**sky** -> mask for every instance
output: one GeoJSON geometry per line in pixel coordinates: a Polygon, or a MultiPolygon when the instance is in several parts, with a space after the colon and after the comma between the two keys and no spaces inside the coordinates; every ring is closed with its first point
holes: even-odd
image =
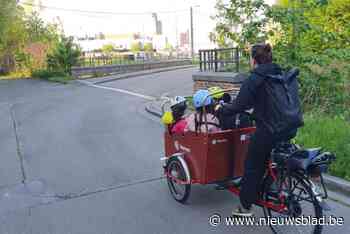
{"type": "MultiPolygon", "coordinates": [[[[107,34],[116,34],[133,33],[137,32],[149,34],[154,33],[154,22],[151,12],[156,12],[163,25],[163,33],[168,37],[170,42],[174,45],[179,42],[179,32],[185,32],[190,29],[190,6],[193,6],[194,28],[194,39],[195,47],[200,48],[206,48],[210,43],[208,38],[209,32],[213,31],[216,23],[210,19],[210,16],[215,15],[215,7],[216,0],[97,0],[41,0],[43,6],[70,9],[78,9],[84,11],[115,12],[125,14],[109,14],[87,13],[65,11],[54,9],[44,8],[42,12],[42,16],[46,21],[50,21],[59,16],[63,24],[65,33],[73,36],[93,35],[100,32],[107,34]],[[139,14],[137,13],[150,12],[146,14],[139,14]],[[136,13],[138,14],[128,14],[130,13],[136,13]]],[[[265,0],[268,2],[274,1],[272,0],[265,0]]]]}

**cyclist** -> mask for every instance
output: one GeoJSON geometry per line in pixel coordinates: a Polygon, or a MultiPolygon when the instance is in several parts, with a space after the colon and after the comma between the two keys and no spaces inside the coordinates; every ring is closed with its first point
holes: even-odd
{"type": "MultiPolygon", "coordinates": [[[[256,200],[259,192],[261,181],[257,178],[263,178],[267,161],[275,144],[283,138],[281,135],[278,136],[271,132],[268,126],[275,120],[271,118],[272,107],[267,105],[266,98],[268,94],[264,88],[261,88],[265,82],[266,76],[273,75],[282,75],[282,70],[280,66],[272,62],[272,47],[268,44],[255,44],[251,50],[251,64],[254,68],[251,73],[249,78],[245,80],[237,97],[232,104],[218,105],[215,109],[219,114],[228,115],[233,115],[244,111],[253,108],[256,122],[256,131],[251,139],[244,167],[244,174],[241,180],[240,205],[231,213],[235,216],[253,216],[252,205],[256,200]]],[[[290,139],[296,135],[296,128],[291,131],[285,137],[290,139]]]]}

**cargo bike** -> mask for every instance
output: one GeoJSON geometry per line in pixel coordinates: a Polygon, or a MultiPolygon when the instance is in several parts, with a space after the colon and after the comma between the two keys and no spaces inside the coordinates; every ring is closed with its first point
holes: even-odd
{"type": "MultiPolygon", "coordinates": [[[[182,134],[172,134],[169,126],[165,127],[164,137],[165,157],[162,157],[164,172],[171,195],[177,202],[184,203],[189,199],[192,185],[207,185],[212,184],[217,185],[217,189],[224,189],[239,197],[240,189],[240,181],[244,172],[244,164],[250,140],[255,131],[255,126],[241,128],[237,123],[232,129],[215,132],[201,131],[199,127],[195,132],[186,132],[182,134]]],[[[266,171],[261,184],[261,190],[255,205],[262,208],[266,219],[277,218],[275,219],[306,217],[319,220],[323,217],[323,210],[328,208],[324,200],[328,197],[322,174],[327,171],[328,167],[336,157],[332,153],[324,152],[321,148],[309,149],[303,149],[296,145],[289,142],[281,142],[276,145],[271,154],[271,158],[266,165],[266,171]]],[[[316,223],[312,225],[295,225],[287,227],[294,233],[321,233],[323,225],[316,223]]],[[[279,227],[269,225],[274,233],[279,232],[279,227]]],[[[204,120],[205,130],[212,123],[204,120]]],[[[167,102],[165,101],[162,107],[163,113],[167,102]]],[[[244,114],[251,117],[249,113],[244,114]]]]}

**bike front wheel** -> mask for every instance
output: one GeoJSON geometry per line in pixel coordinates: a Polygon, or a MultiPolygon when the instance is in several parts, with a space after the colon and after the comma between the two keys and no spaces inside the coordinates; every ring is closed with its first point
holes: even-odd
{"type": "Polygon", "coordinates": [[[278,198],[271,196],[270,188],[263,190],[266,191],[263,195],[264,200],[275,203],[282,203],[286,205],[286,210],[282,213],[277,212],[267,207],[263,207],[265,216],[265,218],[272,220],[273,218],[275,225],[270,225],[272,229],[275,233],[292,233],[315,234],[320,234],[322,231],[322,222],[324,222],[322,215],[322,209],[316,197],[311,188],[310,182],[305,178],[296,174],[287,176],[281,183],[279,191],[279,194],[285,194],[286,200],[282,201],[278,198]]]}
{"type": "Polygon", "coordinates": [[[167,174],[167,181],[169,189],[169,190],[171,194],[175,200],[181,203],[185,203],[188,199],[190,194],[191,188],[191,184],[187,184],[182,182],[188,181],[188,175],[186,175],[186,172],[180,160],[176,158],[171,158],[173,159],[170,159],[166,168],[167,174]]]}

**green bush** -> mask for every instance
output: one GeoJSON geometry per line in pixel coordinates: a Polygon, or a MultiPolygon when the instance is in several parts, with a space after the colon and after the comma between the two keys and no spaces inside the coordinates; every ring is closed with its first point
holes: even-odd
{"type": "Polygon", "coordinates": [[[296,142],[301,145],[308,148],[317,147],[321,147],[326,150],[336,154],[337,159],[332,165],[330,169],[330,174],[350,180],[350,172],[349,168],[350,164],[350,122],[348,122],[344,116],[338,116],[334,117],[323,115],[317,112],[305,115],[305,126],[299,130],[296,142]]]}
{"type": "Polygon", "coordinates": [[[78,64],[78,61],[81,54],[81,50],[78,44],[75,43],[73,37],[69,37],[61,36],[60,40],[59,41],[51,54],[48,54],[47,59],[47,63],[49,70],[58,71],[63,71],[67,74],[71,74],[72,68],[74,65],[78,64]]]}
{"type": "Polygon", "coordinates": [[[35,78],[45,79],[47,80],[52,77],[65,77],[67,76],[66,73],[58,71],[52,71],[44,69],[42,70],[37,70],[32,72],[32,77],[35,78]]]}
{"type": "Polygon", "coordinates": [[[69,76],[57,76],[59,77],[53,76],[55,77],[50,77],[49,76],[48,81],[60,83],[64,84],[68,84],[70,80],[71,80],[73,79],[69,76]]]}
{"type": "Polygon", "coordinates": [[[304,55],[301,63],[299,66],[301,70],[300,78],[301,84],[301,92],[304,105],[307,108],[321,108],[328,113],[342,113],[350,108],[350,97],[349,93],[350,81],[350,49],[329,49],[320,54],[304,55]]]}
{"type": "Polygon", "coordinates": [[[32,72],[32,77],[37,78],[43,79],[48,81],[61,83],[63,84],[67,84],[71,79],[72,81],[72,77],[63,72],[58,71],[42,70],[35,70],[37,71],[32,72]]]}

